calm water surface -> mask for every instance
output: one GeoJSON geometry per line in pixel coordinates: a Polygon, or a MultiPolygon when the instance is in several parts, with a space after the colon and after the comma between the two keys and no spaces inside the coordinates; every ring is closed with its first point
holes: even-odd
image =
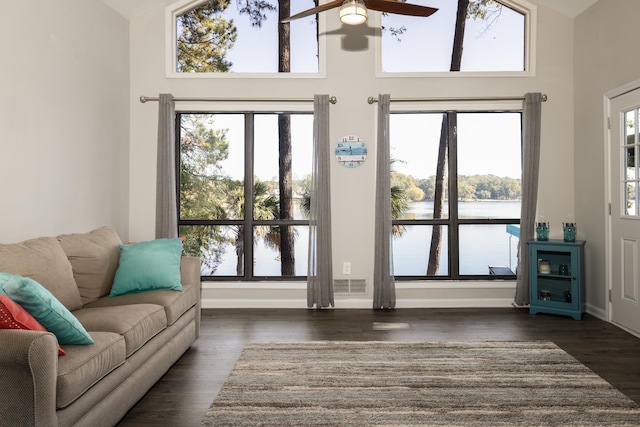
{"type": "MultiPolygon", "coordinates": [[[[488,266],[506,266],[515,271],[518,238],[506,233],[506,225],[475,225],[460,227],[460,274],[488,274],[488,266]]],[[[420,276],[426,273],[431,237],[431,226],[407,226],[402,236],[393,239],[394,269],[396,276],[420,276]]],[[[460,218],[520,218],[520,201],[487,201],[485,202],[462,202],[458,204],[460,218]]],[[[259,242],[254,249],[254,276],[280,276],[280,265],[279,252],[265,246],[263,242],[259,242]]],[[[299,226],[295,249],[296,259],[296,274],[303,276],[307,274],[308,245],[308,228],[299,226]]],[[[234,245],[228,245],[222,262],[214,275],[235,276],[237,259],[234,245]]],[[[406,218],[417,219],[432,219],[433,209],[433,202],[424,201],[410,203],[406,218]]],[[[439,275],[447,275],[449,270],[447,259],[447,243],[445,237],[442,244],[439,275]]],[[[202,275],[211,274],[207,270],[202,275]]],[[[449,211],[446,204],[445,212],[449,211]]]]}

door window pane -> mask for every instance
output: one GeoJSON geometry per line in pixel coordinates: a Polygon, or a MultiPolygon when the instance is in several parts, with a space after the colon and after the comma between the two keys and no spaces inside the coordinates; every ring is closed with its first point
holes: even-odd
{"type": "Polygon", "coordinates": [[[630,216],[634,216],[638,215],[637,212],[637,202],[636,204],[637,196],[637,186],[635,182],[628,182],[626,186],[626,200],[625,207],[626,207],[625,211],[626,215],[630,216]]]}
{"type": "Polygon", "coordinates": [[[640,109],[636,108],[624,113],[624,138],[620,145],[621,158],[620,162],[622,166],[621,173],[621,180],[623,197],[621,198],[623,205],[621,211],[627,216],[640,216],[638,200],[638,187],[640,184],[640,168],[637,158],[638,151],[640,150],[640,140],[638,126],[637,126],[640,109]]]}
{"type": "Polygon", "coordinates": [[[636,147],[629,147],[624,150],[626,155],[626,159],[625,163],[626,167],[626,179],[636,179],[636,169],[637,171],[636,162],[636,157],[635,153],[636,151],[636,147]]]}
{"type": "Polygon", "coordinates": [[[630,145],[635,144],[637,131],[636,128],[636,110],[632,110],[625,113],[625,144],[630,145]]]}

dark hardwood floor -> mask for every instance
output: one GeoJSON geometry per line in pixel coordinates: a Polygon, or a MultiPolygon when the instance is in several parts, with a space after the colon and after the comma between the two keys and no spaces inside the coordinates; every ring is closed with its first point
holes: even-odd
{"type": "Polygon", "coordinates": [[[527,310],[509,309],[403,309],[385,311],[338,309],[332,310],[280,309],[208,309],[203,311],[201,336],[161,380],[128,413],[118,426],[198,426],[234,365],[244,346],[251,341],[373,340],[388,341],[462,341],[485,340],[548,340],[555,343],[604,378],[629,397],[640,404],[640,340],[612,325],[588,315],[578,322],[568,317],[542,314],[529,315],[527,310]]]}

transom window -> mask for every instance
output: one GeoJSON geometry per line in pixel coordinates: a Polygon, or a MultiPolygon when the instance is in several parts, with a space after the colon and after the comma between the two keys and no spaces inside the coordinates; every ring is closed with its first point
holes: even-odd
{"type": "MultiPolygon", "coordinates": [[[[293,21],[289,24],[279,24],[279,9],[281,5],[278,0],[208,0],[206,1],[188,1],[170,14],[173,24],[170,41],[174,59],[171,65],[171,73],[185,74],[240,73],[319,73],[319,51],[317,18],[313,16],[293,21]]],[[[297,0],[289,3],[291,11],[286,16],[315,6],[314,0],[297,0]]]]}
{"type": "Polygon", "coordinates": [[[447,111],[443,112],[396,112],[390,114],[390,138],[392,165],[391,183],[392,189],[394,275],[401,279],[440,278],[478,278],[492,275],[511,276],[515,274],[521,199],[521,112],[467,112],[447,111]]]}
{"type": "Polygon", "coordinates": [[[640,108],[636,108],[625,113],[625,137],[623,150],[621,150],[623,157],[621,160],[623,167],[621,170],[623,171],[622,181],[622,200],[624,205],[621,211],[627,216],[640,216],[638,194],[638,189],[640,185],[640,167],[638,164],[638,153],[640,149],[640,140],[638,130],[639,116],[640,108]]]}
{"type": "Polygon", "coordinates": [[[272,113],[256,112],[182,112],[177,114],[178,157],[180,174],[178,186],[179,234],[185,237],[185,250],[188,254],[201,257],[203,278],[269,279],[306,277],[308,258],[308,218],[313,122],[313,113],[295,112],[272,113]]]}
{"type": "Polygon", "coordinates": [[[510,0],[470,0],[468,9],[462,16],[465,20],[458,22],[458,0],[412,0],[413,3],[435,7],[439,9],[436,13],[427,18],[390,14],[382,14],[381,63],[382,73],[466,72],[507,72],[528,71],[529,41],[533,37],[529,34],[532,26],[526,22],[532,19],[532,7],[525,8],[510,0]]]}

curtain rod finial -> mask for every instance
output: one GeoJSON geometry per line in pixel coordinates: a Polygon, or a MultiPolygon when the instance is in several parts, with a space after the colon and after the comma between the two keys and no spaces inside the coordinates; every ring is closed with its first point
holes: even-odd
{"type": "Polygon", "coordinates": [[[140,96],[139,100],[140,100],[141,103],[146,103],[148,99],[146,96],[140,96]]]}
{"type": "Polygon", "coordinates": [[[332,96],[329,98],[329,102],[332,104],[336,104],[337,102],[337,98],[336,96],[332,96]]]}
{"type": "Polygon", "coordinates": [[[373,103],[377,102],[377,98],[376,100],[373,96],[369,96],[367,100],[368,104],[375,104],[373,103]]]}

